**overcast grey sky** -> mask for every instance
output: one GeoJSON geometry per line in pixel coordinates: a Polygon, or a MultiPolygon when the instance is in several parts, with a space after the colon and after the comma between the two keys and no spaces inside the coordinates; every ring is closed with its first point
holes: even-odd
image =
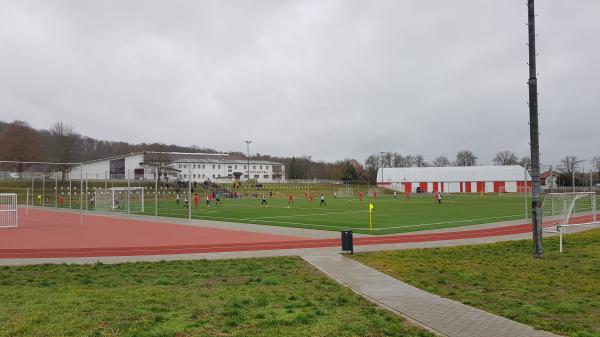
{"type": "MultiPolygon", "coordinates": [[[[526,0],[380,1],[341,0],[337,1],[153,1],[99,0],[57,1],[0,0],[0,121],[25,120],[37,128],[47,128],[58,119],[72,125],[80,133],[100,139],[197,145],[228,151],[245,151],[244,139],[254,140],[250,151],[278,155],[311,155],[316,159],[331,160],[349,158],[364,160],[368,154],[385,151],[424,155],[429,161],[442,154],[453,159],[456,152],[465,148],[474,151],[483,163],[489,163],[497,151],[512,150],[520,156],[528,155],[527,58],[526,0]]],[[[600,40],[600,0],[546,0],[537,2],[538,60],[542,162],[554,163],[567,154],[587,158],[600,154],[599,62],[600,40]]]]}

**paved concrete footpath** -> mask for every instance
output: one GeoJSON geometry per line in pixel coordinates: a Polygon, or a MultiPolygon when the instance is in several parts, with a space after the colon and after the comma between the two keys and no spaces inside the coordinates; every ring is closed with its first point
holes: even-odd
{"type": "Polygon", "coordinates": [[[439,335],[453,337],[558,337],[552,333],[536,330],[529,326],[427,292],[414,287],[339,254],[326,253],[301,255],[305,260],[334,279],[382,306],[398,313],[415,323],[439,335]]]}

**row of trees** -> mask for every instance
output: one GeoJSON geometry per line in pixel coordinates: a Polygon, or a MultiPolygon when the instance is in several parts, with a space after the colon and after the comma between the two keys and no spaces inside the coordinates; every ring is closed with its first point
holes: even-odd
{"type": "MultiPolygon", "coordinates": [[[[15,121],[11,123],[0,122],[0,160],[7,161],[38,162],[73,163],[143,151],[168,151],[217,153],[211,149],[202,149],[155,143],[130,144],[125,142],[119,142],[100,140],[95,139],[78,134],[73,127],[59,121],[53,124],[49,130],[40,130],[32,128],[26,121],[15,121]]],[[[18,171],[22,171],[31,165],[23,164],[14,164],[13,167],[18,171]]],[[[66,170],[67,166],[63,166],[61,170],[66,170]]]]}
{"type": "MultiPolygon", "coordinates": [[[[196,148],[154,143],[129,144],[125,142],[98,140],[78,134],[72,127],[61,122],[55,122],[49,130],[36,130],[27,123],[20,120],[9,123],[0,122],[0,160],[19,161],[23,162],[40,161],[68,163],[84,161],[144,151],[189,152],[218,153],[210,148],[196,148]]],[[[251,159],[281,162],[286,166],[287,179],[326,179],[370,182],[375,183],[377,171],[380,167],[417,167],[476,166],[478,158],[472,151],[463,150],[458,152],[453,160],[441,155],[428,163],[422,154],[405,155],[395,152],[387,152],[369,155],[366,159],[364,165],[353,159],[347,159],[334,162],[313,161],[311,156],[306,155],[299,157],[275,157],[267,155],[256,154],[251,159]]],[[[555,171],[561,174],[560,181],[567,185],[571,184],[571,179],[580,162],[576,156],[565,156],[555,171]]],[[[496,165],[520,165],[526,167],[530,167],[530,159],[526,157],[519,158],[516,154],[510,151],[502,151],[497,153],[493,160],[496,165]]],[[[600,175],[600,155],[591,159],[592,169],[600,175]]],[[[169,158],[154,158],[155,166],[161,166],[169,158]]],[[[24,164],[14,164],[16,171],[24,171],[28,166],[24,164]]],[[[238,152],[230,152],[234,157],[245,158],[245,154],[238,152]]],[[[65,165],[61,170],[67,170],[65,165]]]]}

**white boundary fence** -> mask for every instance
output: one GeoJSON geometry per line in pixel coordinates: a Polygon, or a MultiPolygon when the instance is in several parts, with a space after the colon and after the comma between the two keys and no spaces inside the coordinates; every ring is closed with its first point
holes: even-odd
{"type": "Polygon", "coordinates": [[[0,193],[0,228],[18,227],[17,201],[17,195],[14,193],[0,193]]]}

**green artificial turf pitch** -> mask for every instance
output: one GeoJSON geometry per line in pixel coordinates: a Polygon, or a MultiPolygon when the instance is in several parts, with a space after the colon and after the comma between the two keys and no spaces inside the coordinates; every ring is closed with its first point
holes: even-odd
{"type": "MultiPolygon", "coordinates": [[[[327,206],[320,206],[319,196],[312,203],[302,198],[296,198],[293,205],[289,207],[286,198],[268,198],[268,207],[261,207],[261,199],[223,199],[222,205],[215,205],[214,201],[208,208],[202,198],[198,208],[192,207],[192,218],[247,223],[339,231],[339,230],[350,229],[360,233],[386,234],[443,228],[520,219],[524,219],[525,203],[523,195],[502,195],[490,194],[483,197],[479,195],[446,195],[441,205],[436,203],[431,194],[414,195],[408,200],[401,195],[395,199],[388,195],[374,199],[366,198],[361,201],[357,198],[326,198],[327,206]],[[373,230],[369,229],[369,202],[374,204],[373,217],[373,230]]],[[[187,218],[188,214],[182,203],[177,206],[174,200],[160,200],[158,207],[158,215],[163,216],[187,218]]],[[[147,198],[145,204],[145,215],[155,215],[154,201],[147,198]]]]}

